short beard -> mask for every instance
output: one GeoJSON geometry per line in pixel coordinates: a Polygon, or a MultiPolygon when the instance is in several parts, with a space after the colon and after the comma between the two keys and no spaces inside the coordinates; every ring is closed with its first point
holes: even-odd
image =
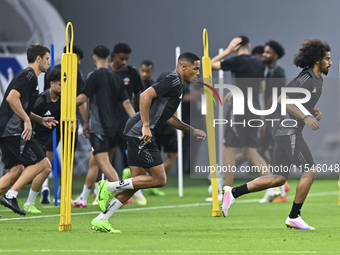
{"type": "Polygon", "coordinates": [[[327,75],[329,71],[328,69],[321,72],[323,73],[323,74],[327,76],[327,75]]]}

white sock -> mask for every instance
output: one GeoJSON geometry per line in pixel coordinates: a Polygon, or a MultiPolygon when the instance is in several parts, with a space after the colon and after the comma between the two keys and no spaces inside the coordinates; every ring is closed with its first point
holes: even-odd
{"type": "Polygon", "coordinates": [[[120,201],[115,198],[114,197],[106,208],[105,212],[100,213],[96,218],[99,221],[104,221],[109,219],[114,213],[116,211],[123,205],[120,201]]]}
{"type": "Polygon", "coordinates": [[[98,194],[98,182],[95,182],[94,188],[95,186],[94,190],[94,193],[97,194],[98,194]]]}
{"type": "Polygon", "coordinates": [[[87,202],[88,197],[92,189],[92,187],[87,187],[89,186],[85,185],[83,186],[83,190],[80,196],[80,199],[85,201],[87,202]]]}
{"type": "Polygon", "coordinates": [[[280,186],[279,188],[281,192],[281,196],[282,198],[286,196],[286,194],[285,190],[284,185],[280,186]]]}
{"type": "Polygon", "coordinates": [[[107,184],[107,188],[110,192],[114,192],[118,190],[133,189],[134,189],[132,182],[132,178],[129,178],[127,179],[114,182],[110,182],[107,184]]]}
{"type": "Polygon", "coordinates": [[[43,187],[48,187],[48,179],[47,177],[43,183],[42,187],[45,188],[43,187]]]}
{"type": "Polygon", "coordinates": [[[31,189],[30,189],[28,197],[26,203],[23,205],[25,206],[33,204],[34,205],[35,200],[38,195],[39,192],[36,192],[31,189]]]}
{"type": "Polygon", "coordinates": [[[16,198],[18,194],[19,193],[11,189],[9,190],[8,190],[5,196],[7,196],[5,197],[11,199],[12,198],[16,198]]]}

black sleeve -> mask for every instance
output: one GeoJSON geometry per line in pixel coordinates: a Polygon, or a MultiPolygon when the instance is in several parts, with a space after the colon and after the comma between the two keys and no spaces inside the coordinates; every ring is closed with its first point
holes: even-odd
{"type": "Polygon", "coordinates": [[[167,76],[166,78],[161,81],[156,83],[151,86],[152,87],[155,89],[158,98],[162,97],[166,95],[170,92],[173,87],[173,84],[176,84],[178,81],[180,84],[180,80],[179,77],[174,78],[170,76],[167,76]]]}
{"type": "Polygon", "coordinates": [[[94,73],[93,73],[89,75],[85,83],[85,85],[80,94],[84,94],[89,98],[94,94],[96,90],[96,86],[95,77],[94,73]]]}
{"type": "Polygon", "coordinates": [[[226,60],[221,61],[221,69],[224,71],[231,71],[235,70],[236,61],[235,57],[231,57],[233,58],[224,59],[226,60]]]}

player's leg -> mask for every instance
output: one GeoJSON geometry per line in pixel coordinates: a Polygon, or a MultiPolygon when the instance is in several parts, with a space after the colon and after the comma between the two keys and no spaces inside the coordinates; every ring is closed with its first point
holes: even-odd
{"type": "Polygon", "coordinates": [[[71,205],[74,207],[79,207],[83,208],[87,207],[87,201],[88,197],[97,178],[99,169],[98,168],[97,163],[91,150],[89,158],[89,166],[82,192],[81,193],[76,199],[71,201],[71,205]]]}
{"type": "Polygon", "coordinates": [[[23,208],[26,212],[33,213],[41,213],[41,211],[36,208],[34,204],[37,196],[38,196],[40,189],[41,189],[44,182],[48,177],[51,172],[51,164],[46,164],[46,165],[45,169],[34,178],[32,182],[31,189],[30,189],[26,203],[25,203],[23,208]]]}
{"type": "MultiPolygon", "coordinates": [[[[139,189],[128,189],[124,190],[119,190],[116,195],[108,205],[105,210],[101,210],[104,211],[100,213],[97,217],[93,219],[91,223],[93,231],[94,230],[103,232],[116,233],[120,233],[120,231],[118,230],[114,230],[108,220],[126,201],[132,197],[132,195],[139,189]]],[[[131,172],[131,177],[134,178],[141,175],[146,175],[147,173],[143,168],[134,166],[130,166],[131,172]]],[[[102,189],[99,190],[99,195],[101,196],[105,191],[110,196],[111,193],[107,191],[105,186],[101,186],[102,189]]]]}
{"type": "Polygon", "coordinates": [[[236,148],[228,146],[224,146],[223,149],[223,165],[227,167],[227,171],[224,174],[224,185],[227,186],[233,186],[234,184],[234,177],[235,173],[234,169],[236,169],[235,153],[236,149],[236,148]]]}
{"type": "Polygon", "coordinates": [[[306,230],[314,230],[314,228],[310,226],[302,220],[301,215],[301,209],[315,178],[316,178],[317,173],[312,155],[307,145],[301,135],[297,133],[295,141],[295,150],[293,159],[293,163],[299,168],[297,169],[303,170],[302,176],[298,184],[296,189],[296,193],[292,207],[289,215],[286,220],[287,227],[296,228],[306,230]]]}
{"type": "Polygon", "coordinates": [[[18,165],[11,168],[10,168],[9,172],[4,175],[4,176],[0,178],[0,195],[2,195],[9,189],[10,189],[15,182],[20,176],[24,169],[24,166],[22,165],[18,165]]]}
{"type": "Polygon", "coordinates": [[[29,183],[40,173],[47,167],[51,167],[49,162],[40,146],[33,137],[27,141],[23,140],[20,136],[16,137],[6,137],[6,145],[16,159],[26,167],[20,176],[10,189],[5,195],[0,198],[1,204],[22,215],[26,214],[18,205],[16,198],[19,192],[25,185],[29,183]]]}
{"type": "Polygon", "coordinates": [[[21,140],[19,139],[13,138],[15,142],[11,142],[9,138],[1,139],[0,137],[0,147],[2,151],[2,160],[5,165],[5,169],[9,169],[9,172],[0,178],[0,195],[2,195],[12,187],[12,186],[17,180],[20,176],[24,169],[24,166],[23,166],[15,155],[17,148],[17,146],[13,145],[17,143],[21,140]]]}

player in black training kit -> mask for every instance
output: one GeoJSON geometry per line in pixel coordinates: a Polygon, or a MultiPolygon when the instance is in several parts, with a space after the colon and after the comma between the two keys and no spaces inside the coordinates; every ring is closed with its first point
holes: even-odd
{"type": "MultiPolygon", "coordinates": [[[[283,57],[285,52],[281,44],[275,41],[271,40],[267,42],[266,41],[264,51],[262,56],[262,60],[265,64],[267,73],[265,83],[264,98],[265,110],[270,109],[272,105],[272,94],[273,88],[277,88],[278,93],[280,93],[282,87],[286,86],[285,79],[285,72],[283,68],[277,65],[277,60],[283,57]]],[[[274,145],[273,128],[271,123],[267,123],[266,119],[280,119],[281,113],[281,108],[279,104],[273,114],[261,116],[264,124],[260,129],[260,137],[258,151],[259,153],[265,160],[269,165],[273,165],[273,151],[274,145]],[[269,157],[265,154],[268,152],[269,157]]],[[[260,203],[273,202],[287,202],[288,200],[286,193],[290,188],[289,184],[285,182],[285,185],[281,186],[276,190],[272,193],[272,189],[268,189],[263,199],[260,200],[260,203]]]]}
{"type": "MultiPolygon", "coordinates": [[[[93,59],[97,69],[91,73],[85,83],[85,86],[81,93],[77,98],[77,107],[83,103],[89,98],[90,100],[90,135],[91,149],[98,167],[102,170],[108,180],[113,181],[120,180],[117,173],[111,164],[109,158],[109,152],[110,148],[114,147],[114,138],[117,133],[118,117],[116,113],[118,106],[122,105],[124,110],[131,116],[135,113],[127,94],[117,75],[108,69],[107,65],[109,60],[110,50],[105,46],[100,45],[95,48],[93,59]]],[[[82,203],[84,199],[80,196],[74,201],[72,201],[73,206],[86,207],[86,204],[82,203]]],[[[85,187],[90,192],[92,187],[85,187]]]]}
{"type": "Polygon", "coordinates": [[[38,44],[32,44],[27,51],[27,59],[29,64],[27,68],[17,73],[9,85],[5,93],[0,109],[0,147],[2,151],[2,159],[6,168],[10,169],[8,173],[0,179],[0,194],[3,194],[7,189],[8,191],[0,200],[1,204],[9,208],[18,214],[25,215],[26,213],[18,206],[16,198],[19,191],[27,184],[46,168],[50,167],[50,163],[39,145],[32,135],[32,127],[31,120],[39,123],[49,128],[57,124],[53,117],[41,117],[31,112],[35,103],[36,99],[39,94],[39,90],[37,78],[41,72],[46,72],[50,63],[49,59],[50,55],[49,49],[42,45],[38,44]]]}
{"type": "MultiPolygon", "coordinates": [[[[266,166],[266,161],[257,153],[258,141],[258,128],[235,123],[248,123],[248,120],[258,118],[258,116],[252,113],[247,106],[248,92],[247,90],[250,86],[253,90],[253,105],[255,109],[260,109],[259,100],[259,93],[262,79],[264,78],[264,67],[262,62],[256,57],[249,54],[250,46],[249,39],[245,36],[240,36],[232,40],[226,50],[212,59],[212,69],[215,70],[231,71],[233,76],[235,79],[235,85],[242,91],[245,96],[244,105],[245,115],[235,115],[231,111],[230,118],[235,124],[232,126],[227,125],[224,137],[224,146],[223,150],[224,166],[231,167],[236,166],[235,153],[237,148],[241,148],[245,157],[250,161],[252,165],[257,167],[262,173],[263,169],[263,166],[266,166]],[[221,61],[225,57],[234,52],[238,55],[221,61]]],[[[225,185],[229,186],[233,186],[234,180],[234,171],[225,172],[225,185]]],[[[224,100],[231,100],[232,96],[231,92],[229,92],[224,100]]],[[[270,174],[266,173],[262,174],[270,174]]]]}
{"type": "Polygon", "coordinates": [[[102,213],[91,221],[92,229],[99,231],[114,233],[120,233],[120,230],[114,230],[108,221],[112,214],[122,206],[137,190],[142,189],[156,187],[163,187],[166,183],[166,175],[160,153],[155,142],[153,134],[155,129],[160,124],[166,122],[173,127],[186,132],[190,132],[199,139],[203,139],[207,136],[204,131],[196,129],[182,122],[174,115],[181,100],[183,95],[183,85],[185,81],[196,80],[199,74],[200,64],[199,58],[194,53],[184,53],[179,56],[176,71],[169,75],[160,82],[153,85],[141,94],[140,101],[140,112],[137,113],[130,117],[125,127],[124,133],[127,137],[128,145],[128,157],[129,165],[132,174],[132,178],[114,182],[100,181],[99,188],[98,202],[102,213]],[[106,208],[106,204],[111,194],[120,189],[114,198],[106,208]]]}
{"type": "MultiPolygon", "coordinates": [[[[41,93],[38,97],[33,108],[32,112],[40,116],[48,117],[51,116],[55,117],[56,121],[60,122],[60,105],[61,83],[61,69],[54,68],[47,74],[50,84],[50,88],[41,93]]],[[[38,123],[34,123],[33,130],[33,136],[39,144],[46,154],[46,156],[49,160],[51,164],[53,160],[53,140],[52,133],[54,129],[50,129],[38,123]]],[[[50,165],[33,179],[31,188],[26,202],[23,208],[27,213],[41,213],[41,211],[36,208],[34,204],[37,196],[45,181],[48,177],[51,171],[50,165]]],[[[60,132],[59,125],[57,125],[57,144],[60,139],[60,132]]],[[[49,201],[43,201],[43,193],[46,187],[42,191],[42,203],[49,203],[49,201]]],[[[48,199],[48,193],[47,196],[48,199]]]]}
{"type": "MultiPolygon", "coordinates": [[[[302,131],[306,124],[314,130],[318,130],[320,125],[319,121],[322,119],[322,114],[319,108],[315,109],[315,106],[321,95],[323,83],[322,74],[327,75],[331,65],[330,54],[331,48],[327,43],[317,39],[309,39],[304,42],[294,58],[294,64],[299,67],[303,68],[299,75],[285,87],[299,88],[303,88],[309,91],[311,95],[310,100],[302,105],[311,115],[306,115],[298,108],[293,104],[287,104],[286,108],[287,112],[286,116],[281,116],[279,124],[274,127],[274,136],[275,142],[273,155],[275,168],[280,171],[269,177],[260,177],[250,182],[234,188],[227,186],[223,187],[223,193],[222,212],[226,218],[228,210],[235,199],[245,194],[283,185],[286,181],[290,170],[293,164],[303,172],[302,176],[296,188],[296,193],[291,211],[285,222],[287,227],[308,230],[314,230],[315,228],[310,226],[301,219],[301,209],[317,173],[311,153],[307,145],[302,136],[302,131]],[[285,120],[285,127],[280,123],[285,120]],[[295,120],[295,122],[289,119],[295,120]]],[[[301,93],[287,93],[286,98],[302,98],[305,96],[301,93]]],[[[281,103],[282,100],[280,95],[277,102],[281,103]]]]}

